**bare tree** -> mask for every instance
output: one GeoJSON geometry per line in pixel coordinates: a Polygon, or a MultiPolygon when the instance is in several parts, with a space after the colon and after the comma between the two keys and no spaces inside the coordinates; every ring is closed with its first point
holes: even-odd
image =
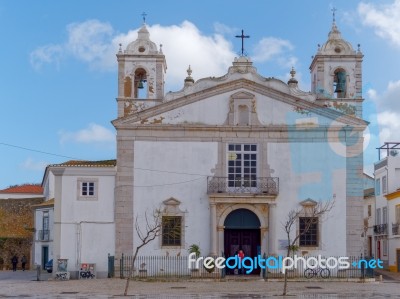
{"type": "MultiPolygon", "coordinates": [[[[313,226],[319,223],[323,215],[331,211],[334,206],[334,200],[329,200],[325,201],[319,201],[314,204],[307,205],[297,209],[290,210],[284,223],[282,223],[286,234],[287,240],[287,250],[286,257],[290,257],[290,253],[293,249],[297,248],[297,243],[299,239],[302,235],[307,234],[313,226]],[[304,217],[303,225],[302,229],[297,229],[293,239],[291,239],[291,234],[292,230],[296,227],[296,223],[299,221],[300,217],[304,217]]],[[[286,296],[287,292],[287,279],[288,273],[286,270],[284,274],[284,279],[283,296],[286,296]]]]}
{"type": "MultiPolygon", "coordinates": [[[[129,285],[130,280],[133,272],[135,263],[139,250],[162,234],[163,222],[162,211],[159,209],[155,209],[151,215],[150,220],[147,213],[144,214],[145,224],[143,229],[138,221],[138,217],[136,217],[135,224],[135,229],[137,234],[140,241],[140,244],[136,247],[127,279],[124,294],[124,296],[127,296],[129,285]]],[[[168,234],[174,237],[178,235],[180,236],[181,228],[180,224],[173,227],[169,226],[168,234]]]]}

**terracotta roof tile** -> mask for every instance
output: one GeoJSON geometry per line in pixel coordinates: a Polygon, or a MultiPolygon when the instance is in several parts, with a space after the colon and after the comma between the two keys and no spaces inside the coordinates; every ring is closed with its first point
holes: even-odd
{"type": "Polygon", "coordinates": [[[77,160],[71,160],[63,163],[50,165],[51,166],[68,166],[87,167],[105,167],[116,166],[116,161],[115,159],[113,160],[103,160],[97,161],[77,160]]]}
{"type": "Polygon", "coordinates": [[[53,198],[51,199],[50,199],[47,201],[45,201],[39,204],[34,205],[31,207],[41,207],[54,206],[55,199],[53,198]]]}
{"type": "Polygon", "coordinates": [[[22,185],[12,186],[2,190],[0,190],[0,193],[16,193],[35,194],[43,194],[43,189],[40,185],[34,184],[26,184],[22,185]]]}

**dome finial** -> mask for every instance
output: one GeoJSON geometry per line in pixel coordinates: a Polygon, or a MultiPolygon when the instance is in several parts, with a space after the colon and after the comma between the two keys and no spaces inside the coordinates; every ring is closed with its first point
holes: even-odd
{"type": "Polygon", "coordinates": [[[297,87],[298,82],[296,78],[295,77],[296,72],[294,67],[292,65],[292,68],[290,72],[291,77],[288,82],[288,85],[291,87],[297,87]]]}
{"type": "Polygon", "coordinates": [[[185,88],[187,86],[193,85],[194,83],[194,79],[191,77],[192,71],[190,64],[187,70],[187,73],[188,75],[184,81],[185,88]]]}
{"type": "Polygon", "coordinates": [[[192,72],[190,64],[187,70],[188,77],[191,77],[192,72]]]}

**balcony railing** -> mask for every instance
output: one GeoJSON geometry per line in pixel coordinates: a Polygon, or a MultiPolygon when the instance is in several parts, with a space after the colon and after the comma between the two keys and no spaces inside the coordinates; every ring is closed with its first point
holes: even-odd
{"type": "Polygon", "coordinates": [[[378,225],[374,225],[373,230],[374,228],[374,234],[379,235],[387,235],[387,224],[382,224],[378,225]]]}
{"type": "Polygon", "coordinates": [[[50,239],[50,230],[38,230],[37,233],[38,233],[37,236],[37,240],[40,241],[49,241],[50,239]]]}
{"type": "Polygon", "coordinates": [[[392,223],[392,235],[399,235],[400,233],[400,223],[392,223]]]}
{"type": "Polygon", "coordinates": [[[240,177],[240,178],[231,179],[227,177],[208,177],[207,181],[208,183],[207,190],[208,194],[213,193],[229,193],[240,194],[247,193],[258,194],[273,195],[277,195],[279,191],[279,178],[275,177],[269,177],[247,178],[240,177]]]}

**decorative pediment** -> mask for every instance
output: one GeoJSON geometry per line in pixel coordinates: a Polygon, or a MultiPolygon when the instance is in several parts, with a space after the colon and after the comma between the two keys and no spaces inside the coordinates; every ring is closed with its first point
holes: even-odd
{"type": "Polygon", "coordinates": [[[256,96],[254,94],[247,92],[246,92],[240,91],[242,92],[238,92],[231,95],[231,98],[234,99],[252,99],[256,96]]]}
{"type": "Polygon", "coordinates": [[[300,206],[301,205],[304,207],[312,207],[317,205],[317,201],[314,200],[310,198],[308,198],[300,202],[300,206]]]}
{"type": "MultiPolygon", "coordinates": [[[[117,119],[112,122],[116,128],[128,125],[186,124],[223,125],[243,125],[258,126],[262,124],[275,124],[274,122],[266,117],[277,118],[276,124],[284,124],[288,120],[283,116],[290,112],[297,111],[301,114],[306,112],[316,116],[320,116],[325,119],[337,121],[340,116],[340,122],[353,126],[366,126],[367,122],[355,117],[346,115],[335,110],[291,94],[288,87],[286,91],[278,89],[277,84],[268,81],[256,82],[242,78],[232,81],[222,82],[218,85],[207,88],[202,91],[183,94],[169,101],[165,101],[152,107],[146,107],[142,110],[134,108],[136,112],[117,119]],[[191,112],[200,110],[208,111],[202,115],[212,121],[199,120],[199,114],[191,112]],[[228,113],[232,113],[232,118],[227,119],[228,113]],[[235,109],[241,113],[234,114],[235,109]],[[221,105],[222,100],[227,104],[221,105]],[[277,104],[271,104],[272,100],[277,104]],[[225,114],[225,118],[221,115],[225,114]]],[[[129,102],[125,108],[130,111],[129,102]]]]}
{"type": "Polygon", "coordinates": [[[179,206],[181,203],[180,201],[175,198],[171,197],[168,199],[163,201],[163,203],[165,206],[163,210],[164,215],[165,214],[172,215],[183,215],[184,212],[179,208],[179,206]]]}
{"type": "Polygon", "coordinates": [[[182,203],[180,201],[172,197],[170,197],[170,198],[164,201],[163,202],[164,205],[171,206],[178,206],[182,203]]]}

